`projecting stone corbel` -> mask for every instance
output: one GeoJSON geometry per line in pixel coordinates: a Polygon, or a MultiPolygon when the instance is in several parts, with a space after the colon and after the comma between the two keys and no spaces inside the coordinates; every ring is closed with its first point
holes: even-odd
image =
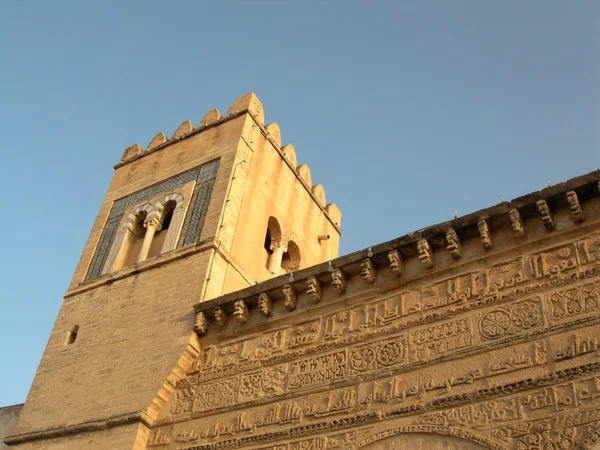
{"type": "Polygon", "coordinates": [[[486,221],[484,220],[480,220],[477,224],[478,228],[481,238],[481,242],[484,249],[488,249],[492,247],[492,243],[490,230],[488,225],[486,221]]]}
{"type": "Polygon", "coordinates": [[[234,302],[234,308],[233,315],[237,322],[241,324],[248,322],[249,318],[249,311],[246,302],[241,299],[234,302]]]}
{"type": "Polygon", "coordinates": [[[568,191],[566,195],[569,206],[571,210],[572,216],[575,222],[583,222],[584,218],[582,210],[576,192],[572,191],[568,191]]]}
{"type": "Polygon", "coordinates": [[[516,236],[520,236],[524,235],[525,230],[523,225],[519,211],[517,209],[513,209],[509,211],[509,216],[511,223],[511,225],[513,232],[516,236]]]}
{"type": "Polygon", "coordinates": [[[287,309],[291,311],[296,309],[297,303],[297,297],[296,292],[290,284],[285,284],[282,288],[284,296],[284,305],[287,309]]]}
{"type": "Polygon", "coordinates": [[[450,253],[453,259],[458,260],[461,256],[461,252],[460,241],[456,232],[452,229],[448,229],[446,233],[446,237],[447,249],[450,253]]]}
{"type": "Polygon", "coordinates": [[[206,316],[203,312],[199,312],[196,314],[196,318],[194,326],[194,330],[199,336],[204,335],[207,331],[209,322],[206,316]]]}
{"type": "Polygon", "coordinates": [[[377,274],[377,270],[375,266],[370,258],[365,258],[361,263],[361,277],[370,284],[374,282],[376,278],[377,274]]]}
{"type": "Polygon", "coordinates": [[[218,306],[214,308],[214,315],[215,321],[219,327],[223,327],[226,325],[227,319],[227,315],[225,311],[220,307],[219,308],[218,306]]]}
{"type": "Polygon", "coordinates": [[[319,302],[322,297],[322,291],[321,284],[315,276],[312,276],[307,279],[307,289],[306,293],[313,298],[315,302],[319,302]]]}
{"type": "Polygon", "coordinates": [[[434,258],[433,253],[431,247],[429,243],[426,239],[422,239],[417,242],[417,249],[419,254],[418,258],[425,267],[430,268],[434,265],[434,258]]]}
{"type": "Polygon", "coordinates": [[[550,231],[554,230],[554,223],[551,212],[547,203],[545,200],[540,200],[536,202],[537,208],[543,223],[546,229],[550,231]]]}
{"type": "Polygon", "coordinates": [[[390,262],[390,267],[393,272],[398,276],[402,275],[404,265],[402,256],[400,254],[397,250],[393,250],[388,253],[388,259],[390,262]]]}
{"type": "Polygon", "coordinates": [[[268,317],[272,314],[273,308],[273,301],[271,297],[266,293],[260,293],[258,300],[258,307],[259,311],[263,316],[268,317]]]}
{"type": "Polygon", "coordinates": [[[345,292],[347,285],[345,275],[340,269],[336,269],[331,272],[332,284],[337,293],[341,295],[345,292]]]}

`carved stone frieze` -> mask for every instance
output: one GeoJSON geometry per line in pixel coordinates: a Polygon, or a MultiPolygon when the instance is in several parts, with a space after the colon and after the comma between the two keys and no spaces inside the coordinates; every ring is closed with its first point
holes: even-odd
{"type": "MultiPolygon", "coordinates": [[[[374,296],[354,301],[345,297],[335,305],[326,302],[313,306],[319,313],[308,316],[295,314],[293,320],[263,322],[238,337],[202,336],[204,343],[199,356],[175,387],[175,392],[151,432],[147,447],[154,450],[244,448],[267,450],[360,448],[391,437],[390,445],[415,445],[430,441],[434,448],[462,448],[534,449],[589,448],[597,439],[600,402],[600,233],[578,236],[491,259],[480,266],[415,283],[404,283],[374,296]]],[[[290,284],[284,290],[284,302],[296,303],[296,294],[290,284]]]]}

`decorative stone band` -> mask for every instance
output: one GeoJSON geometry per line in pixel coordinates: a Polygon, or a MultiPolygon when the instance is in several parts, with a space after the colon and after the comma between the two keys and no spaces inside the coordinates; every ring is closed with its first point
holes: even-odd
{"type": "Polygon", "coordinates": [[[95,431],[136,423],[142,423],[148,427],[152,427],[152,422],[144,411],[131,413],[112,417],[101,420],[92,421],[65,427],[48,429],[41,431],[10,436],[5,438],[4,442],[10,446],[32,441],[49,439],[86,432],[95,431]]]}
{"type": "MultiPolygon", "coordinates": [[[[251,318],[254,314],[272,319],[288,311],[293,311],[301,297],[308,299],[306,306],[318,303],[325,299],[348,295],[349,287],[357,283],[355,279],[363,278],[358,289],[366,290],[379,283],[389,283],[390,279],[379,275],[387,269],[399,278],[406,277],[404,267],[407,260],[417,258],[421,263],[423,274],[427,271],[449,268],[465,257],[463,247],[467,240],[479,239],[484,252],[492,251],[493,234],[509,229],[503,236],[513,236],[515,240],[503,245],[501,239],[493,246],[494,250],[504,250],[523,244],[522,238],[526,236],[525,219],[540,220],[547,232],[562,231],[580,225],[584,218],[583,207],[588,200],[598,197],[600,185],[600,169],[588,174],[525,196],[443,223],[404,236],[334,260],[294,272],[293,276],[283,275],[245,289],[208,301],[197,303],[194,307],[196,313],[203,313],[207,321],[215,323],[214,311],[217,306],[225,314],[234,314],[240,327],[253,322],[251,318]],[[562,209],[568,210],[572,221],[565,220],[555,221],[553,217],[562,209]],[[435,263],[435,252],[448,252],[451,258],[441,258],[435,263]],[[259,304],[259,298],[267,294],[270,301],[259,304]],[[285,304],[285,308],[276,308],[278,302],[285,304]]],[[[219,325],[205,327],[204,332],[219,331],[219,325]]],[[[215,322],[223,323],[225,319],[221,318],[215,322]]],[[[358,294],[357,290],[352,288],[352,294],[358,294]]],[[[482,257],[485,253],[476,256],[482,257]]]]}

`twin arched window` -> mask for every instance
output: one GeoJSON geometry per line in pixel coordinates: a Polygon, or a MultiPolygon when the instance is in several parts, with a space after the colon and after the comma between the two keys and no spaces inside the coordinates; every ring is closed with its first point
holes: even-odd
{"type": "Polygon", "coordinates": [[[117,233],[103,269],[103,273],[108,273],[166,252],[175,248],[184,215],[184,200],[182,194],[171,194],[158,203],[154,204],[145,204],[135,209],[127,218],[117,233]]]}
{"type": "Polygon", "coordinates": [[[264,247],[267,252],[267,269],[273,274],[278,275],[281,273],[294,271],[300,268],[301,259],[300,250],[297,244],[291,240],[284,239],[280,224],[274,217],[269,217],[265,239],[264,247]]]}

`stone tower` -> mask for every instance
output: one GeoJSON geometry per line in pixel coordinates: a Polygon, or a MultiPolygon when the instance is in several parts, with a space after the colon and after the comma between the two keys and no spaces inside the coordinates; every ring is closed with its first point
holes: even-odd
{"type": "Polygon", "coordinates": [[[261,282],[275,276],[337,258],[341,213],[334,203],[327,206],[323,186],[313,184],[308,166],[298,166],[293,145],[281,146],[280,128],[275,123],[265,126],[262,105],[253,93],[237,99],[224,118],[215,108],[208,112],[197,127],[186,120],[169,139],[163,132],[157,134],[145,150],[136,144],[126,149],[119,162],[64,299],[22,413],[15,436],[7,442],[16,449],[131,449],[147,439],[147,427],[173,390],[173,382],[199,351],[198,337],[192,332],[195,319],[193,305],[261,282]]]}

